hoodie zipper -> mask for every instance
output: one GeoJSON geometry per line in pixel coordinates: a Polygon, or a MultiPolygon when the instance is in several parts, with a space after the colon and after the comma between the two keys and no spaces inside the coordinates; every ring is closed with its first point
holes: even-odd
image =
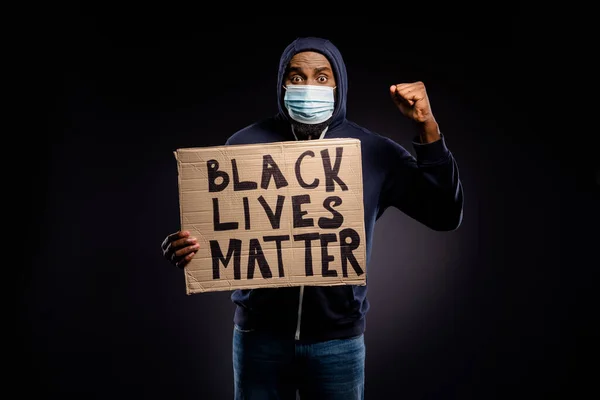
{"type": "MultiPolygon", "coordinates": [[[[302,313],[302,309],[304,293],[304,286],[300,286],[299,299],[299,303],[297,315],[297,325],[295,335],[295,340],[300,340],[301,325],[302,313]]],[[[319,139],[323,139],[328,129],[328,127],[326,127],[321,134],[319,138],[319,139]]],[[[292,127],[292,133],[293,133],[296,140],[298,140],[298,139],[292,127]]],[[[310,136],[309,139],[310,141],[310,136]]]]}
{"type": "Polygon", "coordinates": [[[300,338],[300,331],[301,323],[302,309],[304,290],[304,286],[300,286],[299,299],[299,304],[297,316],[297,325],[295,335],[295,340],[299,340],[300,338]]]}

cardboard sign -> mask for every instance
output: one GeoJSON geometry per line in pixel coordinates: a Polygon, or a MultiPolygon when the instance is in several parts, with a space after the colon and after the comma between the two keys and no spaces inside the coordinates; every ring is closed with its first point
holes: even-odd
{"type": "Polygon", "coordinates": [[[325,139],[319,140],[177,149],[175,153],[178,169],[181,230],[185,230],[198,239],[200,249],[184,270],[187,294],[203,292],[272,287],[311,285],[325,286],[349,284],[364,285],[366,281],[366,252],[360,140],[355,139],[325,139]]]}

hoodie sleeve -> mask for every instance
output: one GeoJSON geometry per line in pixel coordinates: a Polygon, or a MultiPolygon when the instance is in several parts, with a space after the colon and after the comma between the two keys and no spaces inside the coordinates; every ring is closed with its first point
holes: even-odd
{"type": "Polygon", "coordinates": [[[387,150],[385,160],[386,176],[380,199],[380,210],[384,210],[389,206],[395,207],[409,216],[436,231],[446,231],[453,230],[459,227],[462,221],[463,211],[463,190],[456,161],[446,145],[444,135],[441,139],[431,143],[423,144],[413,141],[416,157],[394,141],[386,139],[387,150]]]}

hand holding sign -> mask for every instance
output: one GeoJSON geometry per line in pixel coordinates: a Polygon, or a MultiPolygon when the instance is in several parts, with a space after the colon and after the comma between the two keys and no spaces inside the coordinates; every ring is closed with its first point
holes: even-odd
{"type": "Polygon", "coordinates": [[[192,259],[199,248],[196,238],[190,237],[190,233],[186,231],[178,231],[167,236],[162,243],[161,248],[162,246],[163,255],[168,261],[179,268],[184,268],[192,259]]]}

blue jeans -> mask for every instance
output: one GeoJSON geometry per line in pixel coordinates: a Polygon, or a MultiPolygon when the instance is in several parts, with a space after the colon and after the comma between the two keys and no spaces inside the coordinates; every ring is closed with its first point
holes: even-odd
{"type": "Polygon", "coordinates": [[[363,335],[347,338],[314,343],[305,343],[297,342],[293,339],[283,339],[274,337],[268,334],[255,331],[243,331],[234,325],[233,342],[233,360],[235,400],[275,400],[295,400],[297,391],[301,399],[320,400],[360,400],[364,399],[365,344],[363,335]]]}

